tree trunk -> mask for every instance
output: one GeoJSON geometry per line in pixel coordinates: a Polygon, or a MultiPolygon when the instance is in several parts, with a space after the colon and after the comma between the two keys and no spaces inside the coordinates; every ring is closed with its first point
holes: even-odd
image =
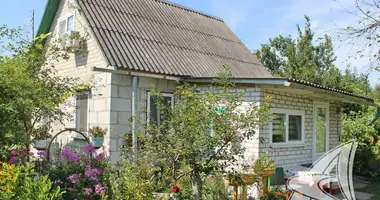
{"type": "Polygon", "coordinates": [[[194,200],[201,200],[202,198],[202,181],[200,175],[200,173],[198,172],[193,172],[191,176],[192,181],[192,185],[193,193],[194,200]]]}

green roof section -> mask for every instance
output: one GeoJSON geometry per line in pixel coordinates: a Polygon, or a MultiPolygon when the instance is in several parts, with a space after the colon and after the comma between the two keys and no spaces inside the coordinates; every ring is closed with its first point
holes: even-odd
{"type": "Polygon", "coordinates": [[[40,34],[45,34],[49,32],[57,11],[59,7],[61,0],[48,0],[48,1],[45,8],[44,14],[41,21],[39,28],[37,32],[37,36],[42,35],[40,34]]]}

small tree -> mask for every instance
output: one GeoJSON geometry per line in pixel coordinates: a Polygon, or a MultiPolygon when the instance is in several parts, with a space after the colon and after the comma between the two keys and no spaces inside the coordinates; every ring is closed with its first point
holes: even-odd
{"type": "Polygon", "coordinates": [[[236,86],[230,81],[232,76],[227,66],[225,70],[221,73],[218,81],[211,86],[203,86],[199,87],[195,85],[183,84],[177,88],[175,95],[176,99],[174,107],[169,108],[163,104],[163,98],[158,90],[153,88],[151,92],[152,95],[161,115],[162,122],[160,126],[151,123],[146,125],[139,135],[142,145],[139,154],[150,155],[153,161],[161,170],[161,174],[165,174],[170,177],[171,183],[175,184],[182,179],[186,177],[191,179],[193,194],[193,198],[198,200],[202,198],[202,176],[208,175],[218,172],[231,172],[235,171],[239,158],[243,158],[244,148],[241,144],[247,139],[251,139],[255,134],[259,126],[267,122],[268,114],[268,106],[266,102],[259,106],[255,103],[243,104],[243,92],[237,93],[231,92],[236,86]],[[199,91],[201,88],[208,89],[203,92],[199,91]]]}
{"type": "MultiPolygon", "coordinates": [[[[0,30],[0,42],[2,54],[0,56],[0,152],[10,145],[21,145],[28,149],[32,138],[35,137],[39,138],[48,136],[48,128],[51,123],[56,122],[62,122],[70,116],[63,108],[67,98],[73,94],[78,79],[73,78],[56,76],[56,71],[49,61],[53,60],[68,59],[70,54],[66,51],[62,49],[52,48],[45,48],[43,41],[50,35],[44,34],[39,36],[32,41],[25,40],[22,36],[22,29],[11,29],[1,25],[0,30]]],[[[6,158],[0,157],[1,160],[6,158]]],[[[7,155],[2,153],[2,156],[7,155]]]]}

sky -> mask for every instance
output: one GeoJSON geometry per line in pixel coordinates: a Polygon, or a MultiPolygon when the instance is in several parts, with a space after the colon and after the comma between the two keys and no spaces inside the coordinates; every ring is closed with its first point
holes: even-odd
{"type": "MultiPolygon", "coordinates": [[[[349,44],[343,43],[335,37],[339,29],[344,28],[356,21],[356,17],[345,12],[344,8],[349,10],[354,8],[354,0],[270,0],[237,0],[233,1],[229,0],[170,0],[173,2],[223,19],[224,21],[245,44],[251,50],[259,49],[261,44],[268,43],[269,39],[277,36],[281,34],[285,36],[290,35],[297,35],[296,26],[298,23],[302,27],[304,23],[304,15],[310,16],[312,27],[317,37],[327,34],[333,37],[334,50],[337,57],[335,65],[343,71],[349,63],[353,67],[357,67],[359,71],[364,73],[370,72],[370,80],[372,85],[379,83],[380,73],[370,70],[368,66],[369,61],[367,57],[359,58],[353,58],[355,47],[349,44]]],[[[24,26],[30,30],[31,10],[35,10],[36,29],[37,31],[47,0],[0,0],[0,24],[6,24],[11,27],[24,26]]]]}

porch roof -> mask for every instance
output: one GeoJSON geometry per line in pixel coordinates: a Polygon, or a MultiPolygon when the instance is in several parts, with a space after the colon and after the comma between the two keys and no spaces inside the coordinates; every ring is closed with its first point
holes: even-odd
{"type": "MultiPolygon", "coordinates": [[[[376,105],[373,99],[369,97],[362,95],[352,93],[342,90],[334,88],[327,87],[310,82],[297,79],[293,78],[254,78],[246,77],[244,78],[233,78],[232,81],[237,84],[248,84],[263,85],[264,87],[282,91],[291,91],[296,92],[308,95],[317,93],[329,95],[337,97],[340,101],[348,103],[353,103],[369,105],[374,106],[380,108],[380,105],[376,105]]],[[[210,77],[191,77],[183,79],[187,82],[202,83],[206,83],[217,82],[216,78],[210,77]]]]}

